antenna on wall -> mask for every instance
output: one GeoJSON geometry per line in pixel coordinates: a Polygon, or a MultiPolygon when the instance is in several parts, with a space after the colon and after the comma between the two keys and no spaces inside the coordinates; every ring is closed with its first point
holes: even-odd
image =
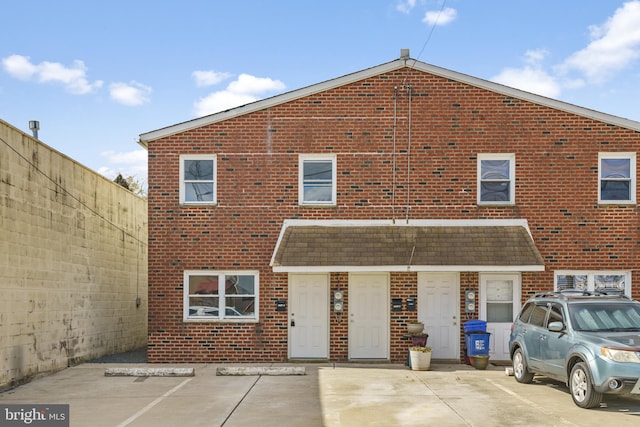
{"type": "Polygon", "coordinates": [[[37,139],[38,139],[38,131],[40,127],[39,125],[39,121],[34,120],[30,120],[32,121],[29,121],[29,128],[32,132],[34,138],[37,139]]]}

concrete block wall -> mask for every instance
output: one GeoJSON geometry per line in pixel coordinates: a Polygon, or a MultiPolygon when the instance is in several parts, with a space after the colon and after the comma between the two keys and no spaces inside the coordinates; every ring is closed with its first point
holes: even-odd
{"type": "MultiPolygon", "coordinates": [[[[284,219],[421,219],[526,219],[546,265],[545,272],[522,273],[523,300],[534,292],[554,289],[554,270],[632,270],[634,298],[640,297],[638,205],[598,205],[598,152],[638,152],[640,137],[635,131],[415,70],[405,68],[149,142],[150,295],[149,358],[157,362],[194,361],[249,361],[286,360],[287,354],[287,316],[273,311],[274,298],[287,298],[286,273],[272,273],[269,263],[284,219]],[[182,321],[183,270],[260,270],[260,324],[214,323],[186,323],[182,321]],[[516,157],[516,204],[512,206],[481,206],[477,204],[477,157],[479,153],[514,153],[516,157]],[[315,207],[298,205],[299,154],[326,154],[337,157],[337,206],[315,207]],[[185,154],[216,154],[218,206],[184,206],[179,203],[179,156],[185,154]]],[[[346,327],[331,320],[331,358],[345,360],[346,327]]],[[[392,316],[392,359],[399,362],[406,352],[402,319],[392,316]]],[[[416,294],[414,289],[403,290],[402,283],[417,283],[417,278],[391,274],[391,286],[396,296],[416,294]]],[[[477,274],[464,274],[461,290],[477,286],[477,274]]],[[[330,287],[338,287],[335,274],[330,287]]]]}
{"type": "Polygon", "coordinates": [[[147,206],[146,201],[0,120],[0,367],[0,389],[24,382],[34,377],[101,356],[143,347],[147,340],[147,206]]]}

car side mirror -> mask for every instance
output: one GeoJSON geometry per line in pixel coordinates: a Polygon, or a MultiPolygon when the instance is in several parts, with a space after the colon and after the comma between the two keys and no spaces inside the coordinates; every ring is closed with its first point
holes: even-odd
{"type": "Polygon", "coordinates": [[[554,322],[549,323],[548,328],[549,331],[554,332],[561,332],[564,330],[564,326],[563,322],[556,321],[554,322]]]}

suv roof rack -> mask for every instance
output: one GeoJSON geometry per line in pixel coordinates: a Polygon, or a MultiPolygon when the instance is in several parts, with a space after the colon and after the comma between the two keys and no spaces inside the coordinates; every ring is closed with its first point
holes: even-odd
{"type": "Polygon", "coordinates": [[[551,297],[558,297],[562,296],[562,293],[561,292],[553,291],[546,291],[544,292],[540,292],[535,294],[534,297],[538,298],[551,297]]]}
{"type": "Polygon", "coordinates": [[[567,289],[563,289],[559,291],[547,291],[536,293],[533,297],[540,298],[560,298],[565,300],[572,297],[607,297],[629,299],[623,292],[623,290],[616,288],[605,288],[594,291],[589,291],[572,288],[567,289]]]}
{"type": "Polygon", "coordinates": [[[618,296],[621,297],[628,298],[625,294],[624,296],[624,291],[618,288],[604,288],[594,291],[594,295],[618,296]]]}

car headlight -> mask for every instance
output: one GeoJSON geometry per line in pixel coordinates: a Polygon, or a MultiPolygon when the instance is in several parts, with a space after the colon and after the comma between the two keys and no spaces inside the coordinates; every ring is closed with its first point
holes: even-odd
{"type": "Polygon", "coordinates": [[[616,362],[627,363],[640,363],[640,352],[632,351],[617,349],[606,347],[601,347],[601,353],[604,357],[608,359],[616,362]]]}

